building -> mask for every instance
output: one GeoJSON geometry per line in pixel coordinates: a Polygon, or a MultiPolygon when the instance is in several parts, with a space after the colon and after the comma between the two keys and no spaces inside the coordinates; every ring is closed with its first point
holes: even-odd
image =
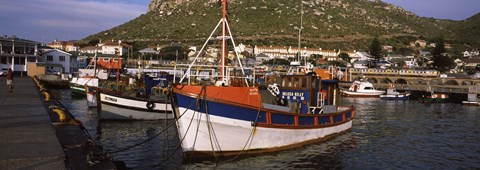
{"type": "Polygon", "coordinates": [[[80,48],[79,52],[82,53],[88,53],[92,54],[97,53],[101,53],[102,51],[102,47],[96,46],[85,46],[87,47],[80,48]]]}
{"type": "Polygon", "coordinates": [[[283,46],[255,46],[253,49],[253,54],[256,56],[260,55],[258,54],[263,54],[269,56],[272,60],[273,58],[278,59],[284,59],[295,58],[300,52],[301,56],[304,56],[309,57],[313,55],[317,55],[322,56],[329,59],[330,60],[337,60],[336,57],[341,53],[346,53],[350,56],[354,55],[356,51],[326,50],[321,49],[323,48],[310,48],[304,47],[299,49],[298,47],[296,48],[291,46],[287,47],[283,46]]]}
{"type": "Polygon", "coordinates": [[[112,39],[112,40],[101,43],[98,44],[99,47],[101,47],[101,53],[104,54],[117,54],[117,51],[119,55],[123,55],[127,54],[129,49],[131,46],[125,43],[121,43],[123,42],[120,40],[116,41],[112,39]]]}
{"type": "Polygon", "coordinates": [[[15,36],[9,37],[5,35],[5,36],[0,37],[0,69],[6,69],[10,68],[14,71],[28,71],[27,64],[29,62],[37,62],[39,57],[37,53],[38,53],[38,47],[39,43],[32,41],[24,39],[18,38],[15,36]]]}
{"type": "Polygon", "coordinates": [[[42,58],[38,61],[44,63],[51,65],[51,67],[47,67],[46,69],[46,73],[54,74],[63,73],[70,73],[77,72],[78,70],[78,66],[77,57],[71,54],[61,50],[55,49],[52,50],[49,50],[42,53],[41,57],[42,58]],[[54,67],[55,65],[58,66],[62,66],[60,67],[54,67]]]}
{"type": "Polygon", "coordinates": [[[52,48],[60,50],[69,52],[72,51],[77,51],[79,50],[79,46],[77,46],[74,42],[70,41],[62,41],[54,40],[54,41],[46,45],[52,48]]]}

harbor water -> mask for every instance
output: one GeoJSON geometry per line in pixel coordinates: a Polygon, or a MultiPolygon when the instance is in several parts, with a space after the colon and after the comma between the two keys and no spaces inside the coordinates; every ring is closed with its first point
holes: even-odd
{"type": "Polygon", "coordinates": [[[295,168],[310,169],[480,169],[480,107],[463,106],[455,103],[435,104],[423,104],[416,100],[402,101],[384,101],[377,98],[340,98],[342,105],[354,105],[357,110],[351,131],[336,137],[326,142],[315,144],[281,152],[226,161],[222,160],[195,161],[183,159],[179,142],[173,120],[149,121],[98,121],[98,110],[88,108],[84,97],[72,97],[69,90],[58,90],[53,93],[69,110],[77,119],[81,120],[89,133],[111,156],[115,160],[124,161],[127,167],[133,169],[184,169],[188,168],[257,169],[263,168],[274,169],[291,169],[295,168]]]}

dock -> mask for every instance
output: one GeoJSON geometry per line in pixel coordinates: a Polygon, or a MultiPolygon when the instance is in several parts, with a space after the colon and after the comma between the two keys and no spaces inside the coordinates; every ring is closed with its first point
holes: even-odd
{"type": "Polygon", "coordinates": [[[60,122],[58,114],[50,109],[52,105],[57,105],[62,106],[59,102],[53,99],[46,101],[35,80],[30,77],[14,77],[14,87],[13,92],[9,92],[6,83],[5,77],[0,77],[0,169],[117,169],[114,164],[107,155],[102,152],[102,148],[94,144],[88,137],[80,123],[75,123],[74,118],[70,115],[66,114],[67,121],[60,122]]]}

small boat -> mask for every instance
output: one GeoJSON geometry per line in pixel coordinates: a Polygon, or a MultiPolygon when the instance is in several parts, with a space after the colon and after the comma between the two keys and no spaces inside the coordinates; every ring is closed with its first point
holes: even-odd
{"type": "Polygon", "coordinates": [[[385,94],[380,95],[380,98],[384,100],[408,100],[410,95],[410,92],[401,93],[396,91],[396,88],[391,84],[389,84],[387,88],[387,93],[385,94]]]}
{"type": "Polygon", "coordinates": [[[442,93],[435,93],[433,88],[429,86],[427,90],[430,91],[430,95],[422,95],[421,99],[420,97],[420,102],[425,103],[444,103],[448,100],[449,96],[448,94],[442,93]]]}
{"type": "Polygon", "coordinates": [[[421,102],[424,103],[445,103],[448,99],[449,98],[448,94],[440,93],[433,93],[430,95],[423,95],[420,99],[421,102]]]}
{"type": "Polygon", "coordinates": [[[383,94],[386,92],[381,90],[376,90],[372,84],[372,83],[364,81],[354,81],[348,90],[341,90],[342,95],[348,97],[378,97],[383,94]]]}
{"type": "Polygon", "coordinates": [[[150,120],[173,119],[172,108],[167,92],[168,82],[172,80],[163,77],[151,77],[145,76],[143,86],[138,85],[125,85],[121,83],[113,82],[102,82],[98,90],[99,94],[99,98],[102,105],[101,108],[102,110],[98,118],[105,120],[150,120]],[[134,90],[126,90],[128,89],[136,89],[134,90]]]}
{"type": "MultiPolygon", "coordinates": [[[[234,157],[242,155],[258,154],[293,148],[329,139],[345,132],[351,128],[355,113],[353,106],[340,106],[338,98],[338,80],[332,79],[326,79],[313,73],[303,74],[282,75],[274,80],[279,83],[274,88],[273,92],[283,105],[263,103],[260,91],[248,81],[248,76],[242,71],[242,75],[232,73],[236,70],[243,69],[240,61],[240,67],[230,67],[225,63],[220,64],[219,75],[212,75],[210,80],[191,84],[191,79],[195,79],[194,75],[186,74],[180,79],[179,83],[173,85],[172,92],[172,105],[177,123],[178,134],[183,152],[185,157],[234,157]]],[[[228,27],[228,21],[226,17],[226,0],[222,0],[223,16],[212,34],[205,43],[206,45],[220,24],[223,28],[221,39],[221,56],[220,61],[225,61],[227,54],[227,38],[235,46],[228,27]]],[[[197,56],[203,53],[203,47],[195,58],[187,71],[188,74],[196,62],[197,56]]]]}

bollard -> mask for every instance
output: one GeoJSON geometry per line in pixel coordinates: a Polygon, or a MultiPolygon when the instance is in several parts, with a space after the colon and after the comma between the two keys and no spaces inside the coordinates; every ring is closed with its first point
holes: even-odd
{"type": "Polygon", "coordinates": [[[50,101],[50,94],[48,92],[44,91],[43,93],[45,96],[45,101],[50,101]]]}
{"type": "Polygon", "coordinates": [[[59,117],[59,122],[66,122],[66,116],[64,111],[58,108],[54,108],[52,111],[56,113],[59,117]]]}

